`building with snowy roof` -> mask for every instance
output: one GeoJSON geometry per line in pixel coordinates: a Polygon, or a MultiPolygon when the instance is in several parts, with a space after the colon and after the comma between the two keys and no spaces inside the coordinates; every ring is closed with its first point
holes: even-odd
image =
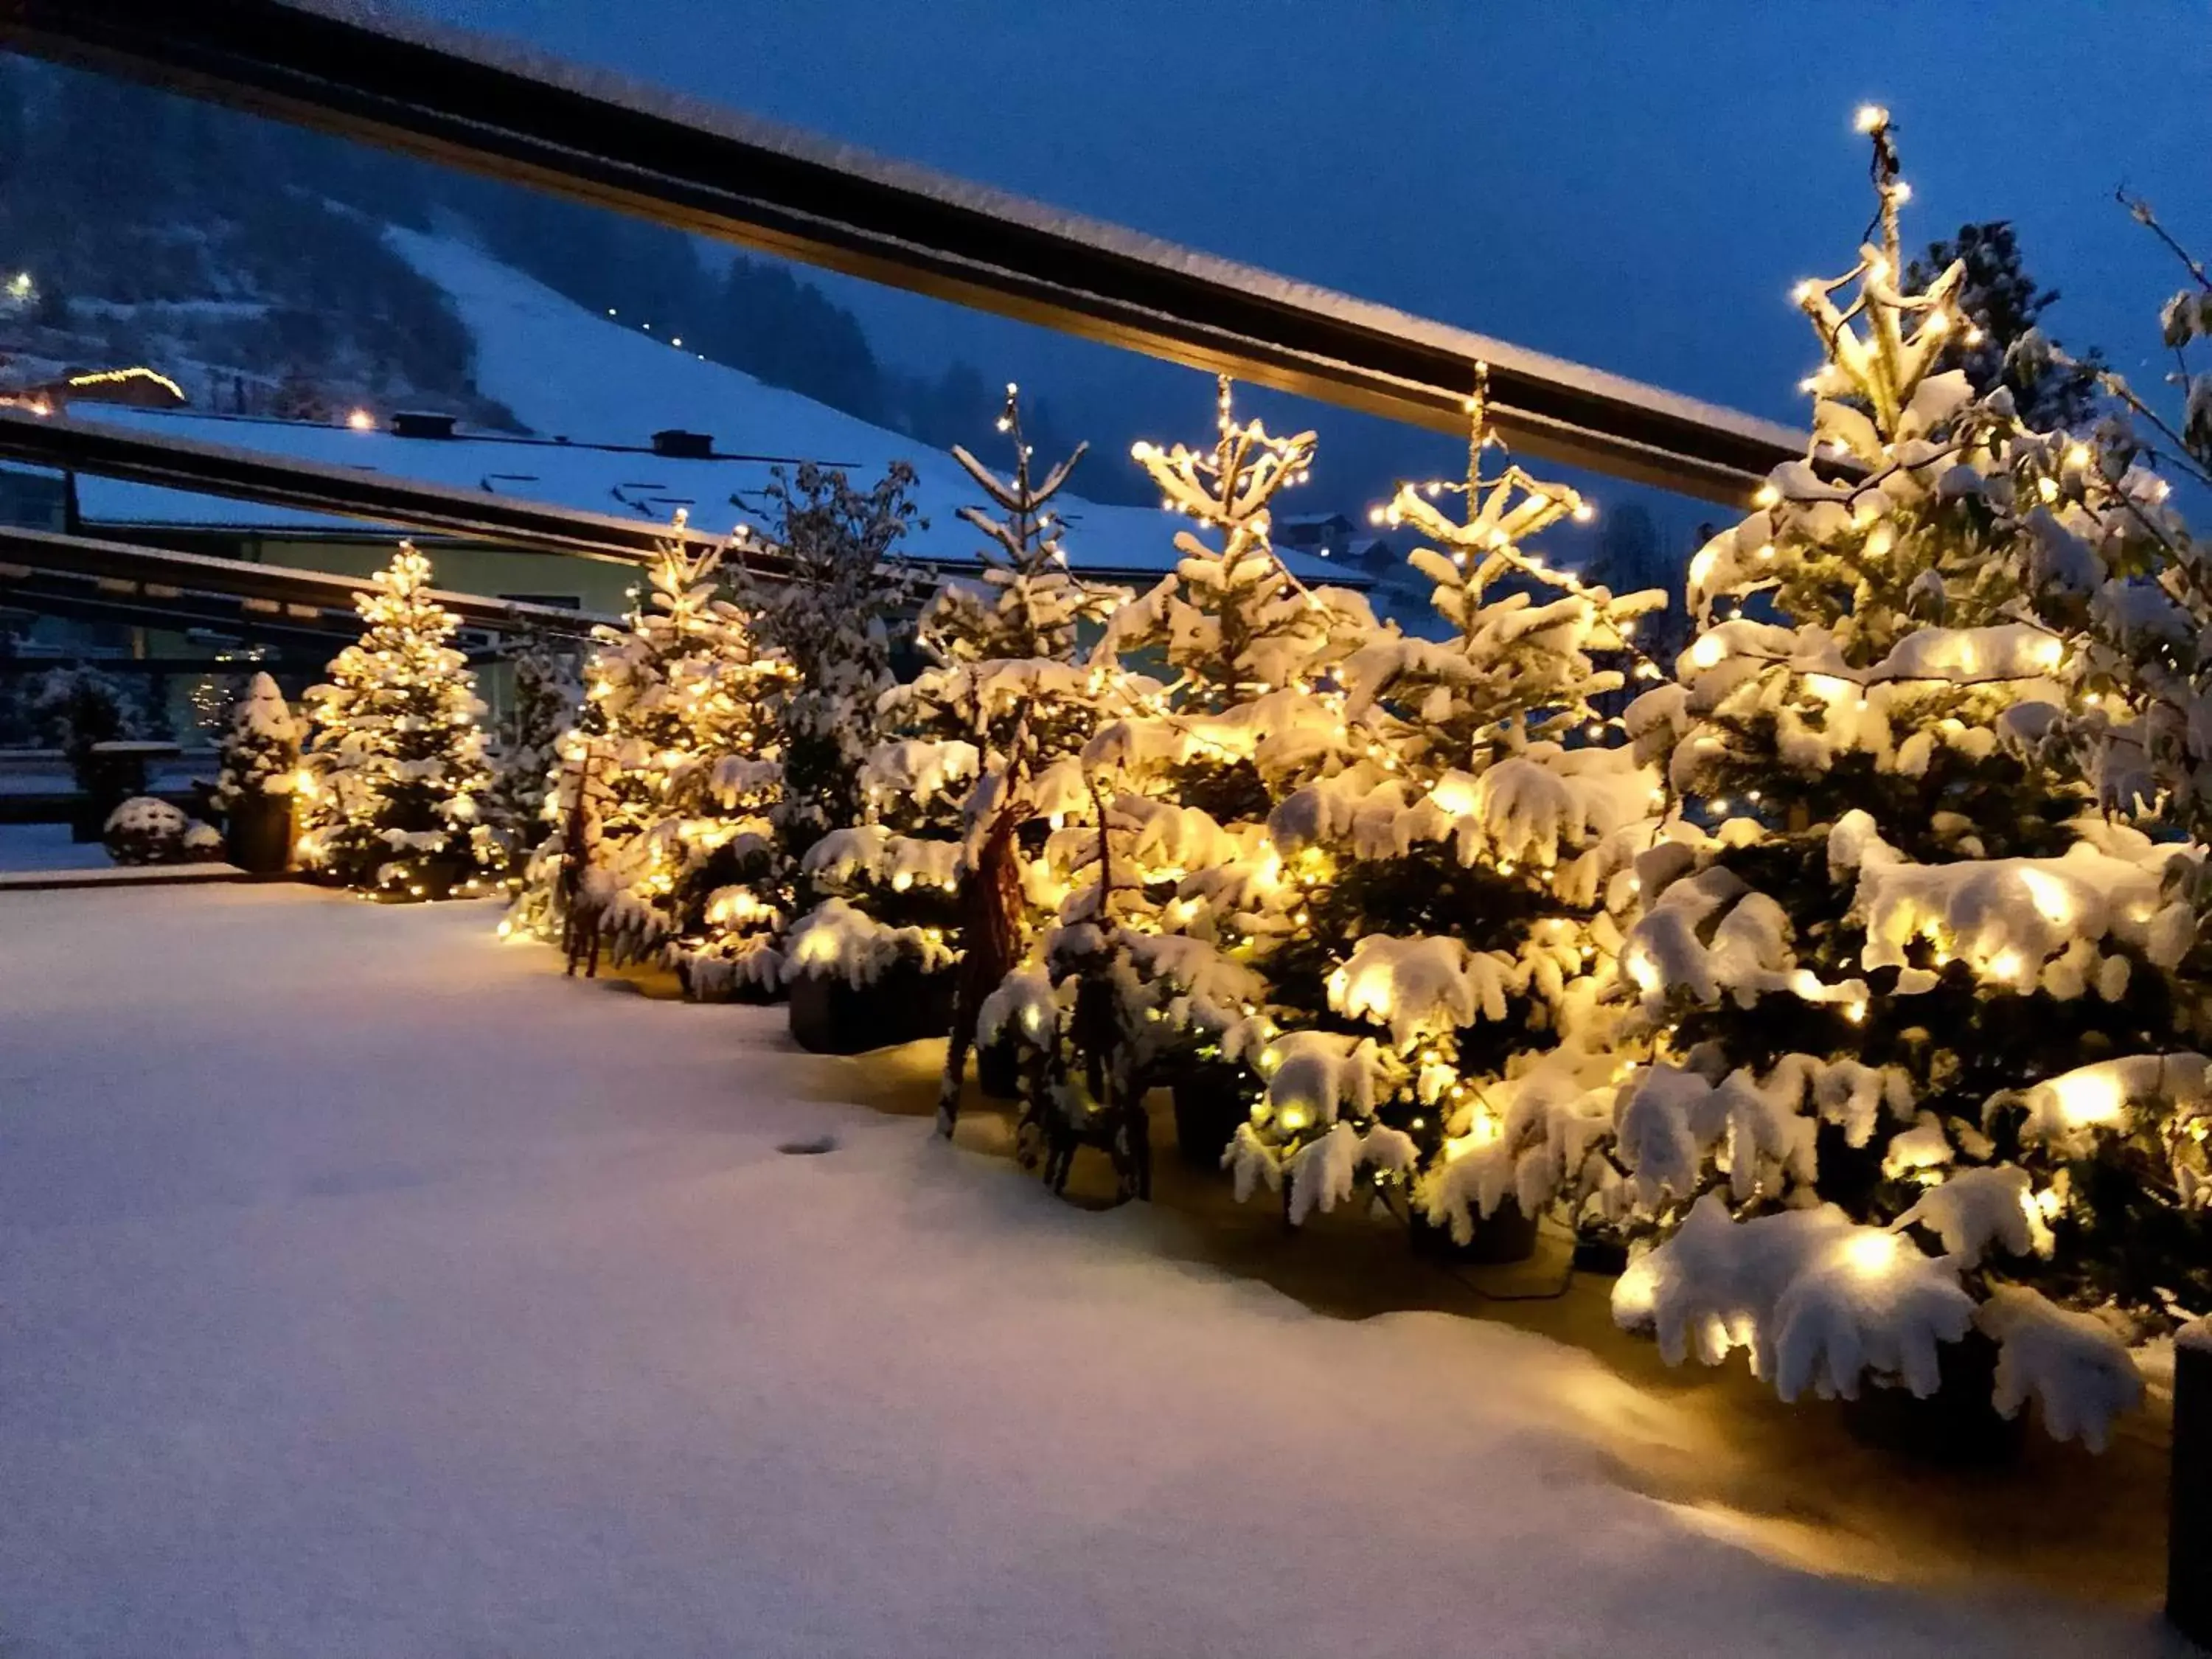
{"type": "MultiPolygon", "coordinates": [[[[475,381],[484,396],[512,410],[528,434],[459,429],[450,422],[388,414],[356,426],[100,406],[72,408],[73,415],[141,430],[573,509],[664,522],[681,508],[694,528],[715,534],[763,526],[761,496],[773,465],[809,460],[843,469],[864,486],[896,459],[914,465],[919,522],[902,550],[951,571],[977,562],[979,538],[957,515],[981,495],[951,457],[586,309],[463,241],[394,228],[386,233],[392,247],[445,291],[476,343],[475,381]]],[[[310,511],[81,475],[72,481],[71,523],[85,533],[356,574],[380,566],[398,531],[310,511]]],[[[602,562],[420,538],[445,586],[619,611],[635,574],[602,562]]],[[[1079,465],[1060,514],[1070,563],[1088,576],[1147,585],[1173,568],[1177,519],[1154,507],[1103,505],[1079,500],[1085,471],[1128,464],[1121,456],[1092,454],[1079,465]]],[[[1364,587],[1366,574],[1285,545],[1285,561],[1300,580],[1364,587]]]]}

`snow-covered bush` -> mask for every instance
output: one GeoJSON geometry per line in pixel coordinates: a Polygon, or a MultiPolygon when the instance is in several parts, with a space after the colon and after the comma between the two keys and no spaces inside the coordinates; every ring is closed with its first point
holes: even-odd
{"type": "Polygon", "coordinates": [[[133,739],[143,735],[145,725],[137,697],[118,679],[88,664],[47,671],[37,679],[27,702],[40,741],[64,750],[78,788],[89,795],[114,797],[109,768],[93,752],[95,744],[133,739]]]}
{"type": "Polygon", "coordinates": [[[210,825],[191,817],[177,807],[155,797],[142,796],[127,799],[109,815],[103,828],[103,842],[113,863],[121,866],[160,865],[220,859],[222,847],[222,836],[210,825]]]}

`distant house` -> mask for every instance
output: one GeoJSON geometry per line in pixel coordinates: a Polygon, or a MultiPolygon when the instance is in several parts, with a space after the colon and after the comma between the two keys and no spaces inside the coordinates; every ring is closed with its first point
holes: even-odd
{"type": "Polygon", "coordinates": [[[39,372],[46,364],[25,365],[0,353],[0,405],[28,409],[42,415],[68,410],[72,404],[88,404],[161,410],[177,409],[186,402],[181,387],[168,376],[146,366],[73,369],[57,374],[39,372]]]}
{"type": "Polygon", "coordinates": [[[1287,517],[1274,520],[1271,538],[1279,549],[1297,550],[1322,559],[1350,559],[1358,527],[1341,513],[1325,515],[1287,517]]]}

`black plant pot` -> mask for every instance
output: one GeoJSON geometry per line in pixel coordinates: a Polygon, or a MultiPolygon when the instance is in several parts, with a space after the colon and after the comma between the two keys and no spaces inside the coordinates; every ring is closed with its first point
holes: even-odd
{"type": "Polygon", "coordinates": [[[955,975],[950,969],[927,974],[915,964],[902,963],[886,971],[872,983],[856,989],[841,977],[807,972],[790,982],[789,1028],[794,1041],[808,1052],[850,1054],[942,1034],[950,1030],[955,975]]]}
{"type": "Polygon", "coordinates": [[[1617,1237],[1601,1234],[1577,1234],[1573,1250],[1572,1265],[1577,1272],[1599,1276],[1617,1277],[1626,1271],[1629,1257],[1627,1243],[1617,1237]]]}
{"type": "Polygon", "coordinates": [[[293,838],[294,809],[291,796],[251,793],[240,797],[230,808],[225,840],[228,860],[240,869],[256,874],[279,874],[289,866],[293,838]]]}
{"type": "Polygon", "coordinates": [[[80,794],[72,802],[70,813],[70,837],[73,843],[88,843],[103,840],[104,824],[123,798],[94,797],[80,794]]]}
{"type": "Polygon", "coordinates": [[[1509,1197],[1490,1216],[1478,1218],[1468,1243],[1458,1243],[1449,1226],[1437,1226],[1416,1209],[1411,1213],[1411,1243],[1416,1254],[1433,1260],[1469,1265],[1501,1265],[1525,1261],[1534,1255],[1537,1234],[1536,1218],[1523,1215],[1515,1200],[1509,1197]]]}
{"type": "Polygon", "coordinates": [[[1250,1112],[1237,1086],[1237,1073],[1230,1067],[1209,1067],[1176,1078],[1170,1087],[1179,1158],[1191,1168],[1219,1170],[1224,1152],[1250,1112]]]}
{"type": "Polygon", "coordinates": [[[1863,1444],[1925,1462],[1948,1467],[1985,1467],[2011,1462],[2018,1456],[2025,1438],[2026,1413],[2007,1419],[1990,1404],[1998,1353],[1995,1341],[1971,1330],[1962,1341],[1939,1345],[1939,1386],[1936,1393],[1923,1400],[1902,1387],[1876,1387],[1863,1381],[1858,1399],[1844,1402],[1844,1422],[1852,1437],[1863,1444]]]}
{"type": "Polygon", "coordinates": [[[72,842],[82,843],[102,840],[106,820],[125,800],[146,793],[146,764],[142,756],[105,754],[97,751],[73,761],[74,777],[80,794],[71,806],[72,842]]]}

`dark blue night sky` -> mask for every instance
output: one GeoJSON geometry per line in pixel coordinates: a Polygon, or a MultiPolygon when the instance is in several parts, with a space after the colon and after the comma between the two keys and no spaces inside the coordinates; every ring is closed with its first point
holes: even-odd
{"type": "MultiPolygon", "coordinates": [[[[1970,218],[2014,218],[2037,276],[2064,290],[2054,331],[2154,376],[2156,307],[2179,273],[2110,198],[2119,181],[2150,197],[2178,232],[2212,255],[2212,12],[2201,3],[1182,3],[1129,0],[1089,7],[997,0],[414,0],[421,10],[955,173],[1715,401],[1795,421],[1795,384],[1815,355],[1785,292],[1798,276],[1845,267],[1870,205],[1852,110],[1870,98],[1893,108],[1915,195],[1907,234],[1921,242],[1970,218]]],[[[927,362],[957,347],[983,366],[1105,396],[1143,387],[1151,404],[1183,400],[1176,380],[1006,325],[841,283],[890,356],[927,362]]]]}

